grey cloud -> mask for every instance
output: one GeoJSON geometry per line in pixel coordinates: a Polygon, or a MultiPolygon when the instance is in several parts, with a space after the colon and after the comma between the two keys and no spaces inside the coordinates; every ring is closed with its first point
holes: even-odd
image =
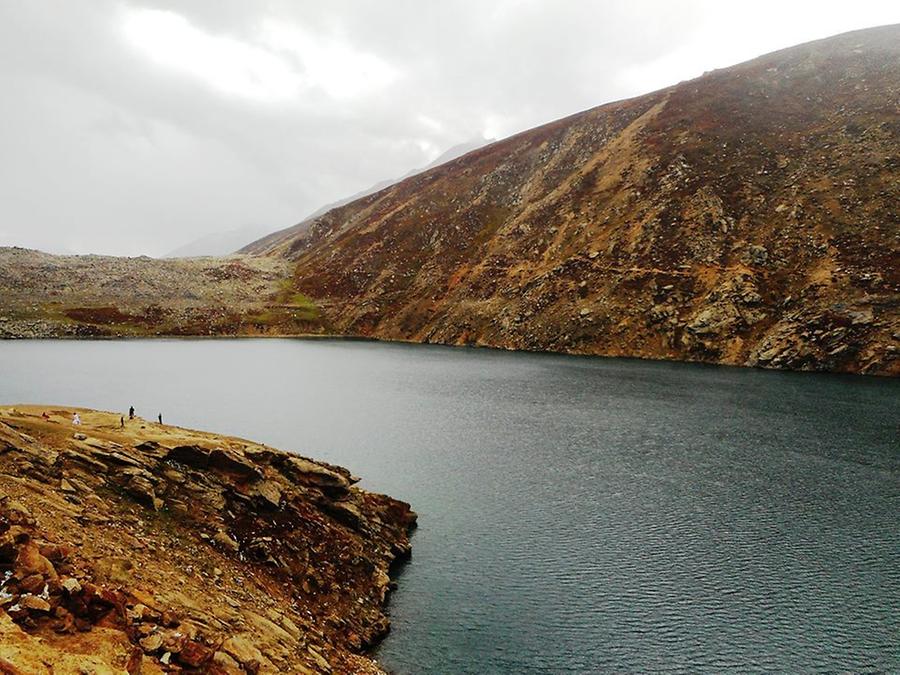
{"type": "MultiPolygon", "coordinates": [[[[325,204],[429,162],[437,152],[488,133],[506,135],[604,102],[641,93],[653,84],[642,69],[664,67],[662,77],[685,78],[740,58],[827,34],[900,19],[891,2],[821,3],[807,23],[786,21],[767,31],[765,13],[780,5],[770,0],[752,5],[693,0],[679,3],[642,1],[586,2],[575,0],[458,0],[446,2],[341,0],[324,3],[231,0],[135,2],[100,0],[88,3],[0,0],[0,79],[4,92],[0,146],[0,245],[22,245],[57,251],[159,255],[201,235],[252,226],[285,227],[325,204]],[[378,57],[396,72],[396,80],[363,96],[341,99],[313,86],[281,101],[259,101],[223,92],[196,77],[161,66],[127,42],[118,22],[125,12],[145,8],[173,11],[205,33],[259,46],[261,22],[269,19],[378,57]],[[682,63],[675,57],[688,49],[698,63],[682,63]]],[[[302,75],[303,65],[292,54],[276,54],[302,75]]]]}

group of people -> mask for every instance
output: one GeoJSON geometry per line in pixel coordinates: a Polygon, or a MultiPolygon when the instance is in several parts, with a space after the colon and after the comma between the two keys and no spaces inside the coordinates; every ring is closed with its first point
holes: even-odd
{"type": "MultiPolygon", "coordinates": [[[[72,423],[75,426],[81,426],[81,418],[79,413],[75,412],[73,416],[72,423]]],[[[129,409],[128,416],[129,420],[133,420],[135,416],[135,408],[131,405],[129,409]]],[[[120,417],[120,427],[123,428],[125,427],[125,420],[124,415],[120,417]]],[[[162,413],[158,413],[158,423],[163,424],[162,413]]],[[[46,416],[46,412],[44,415],[46,416]]]]}

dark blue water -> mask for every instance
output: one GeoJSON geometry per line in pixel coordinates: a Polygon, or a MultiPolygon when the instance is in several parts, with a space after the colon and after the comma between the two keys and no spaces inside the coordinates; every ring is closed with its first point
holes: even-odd
{"type": "Polygon", "coordinates": [[[396,673],[781,672],[900,672],[900,381],[873,378],[765,372],[703,366],[363,343],[276,340],[208,341],[60,342],[0,342],[0,401],[58,403],[124,411],[132,404],[147,418],[161,412],[170,423],[245,436],[347,466],[364,478],[363,486],[410,501],[421,516],[412,561],[404,570],[390,607],[394,631],[375,655],[396,673]]]}

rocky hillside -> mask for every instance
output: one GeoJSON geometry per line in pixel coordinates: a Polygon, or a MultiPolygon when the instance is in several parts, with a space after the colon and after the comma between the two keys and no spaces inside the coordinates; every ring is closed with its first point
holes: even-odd
{"type": "Polygon", "coordinates": [[[20,248],[0,248],[0,337],[73,337],[172,335],[234,335],[317,333],[324,329],[322,318],[312,302],[290,288],[291,265],[275,257],[230,256],[223,258],[158,259],[99,256],[57,256],[20,248]]]}
{"type": "Polygon", "coordinates": [[[294,261],[296,290],[313,299],[337,332],[427,342],[702,361],[783,368],[897,374],[900,211],[900,25],[850,33],[784,50],[640,97],[596,108],[501,141],[332,211],[292,233],[263,241],[252,250],[294,261]]]}
{"type": "Polygon", "coordinates": [[[221,673],[380,673],[379,667],[361,653],[389,630],[382,607],[392,584],[387,573],[393,562],[409,555],[408,530],[416,521],[407,504],[357,488],[349,471],[247,441],[136,420],[120,421],[119,415],[78,409],[83,424],[72,426],[74,409],[22,407],[0,409],[0,669],[4,673],[221,673]]]}

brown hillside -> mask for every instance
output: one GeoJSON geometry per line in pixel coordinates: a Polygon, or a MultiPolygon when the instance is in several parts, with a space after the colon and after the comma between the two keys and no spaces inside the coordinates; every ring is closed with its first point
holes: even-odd
{"type": "Polygon", "coordinates": [[[332,211],[287,236],[273,237],[249,249],[294,260],[296,290],[312,298],[337,332],[438,343],[489,345],[508,348],[693,360],[802,369],[897,373],[898,309],[898,212],[900,205],[900,25],[850,33],[784,50],[640,97],[596,108],[509,138],[332,211]]]}

